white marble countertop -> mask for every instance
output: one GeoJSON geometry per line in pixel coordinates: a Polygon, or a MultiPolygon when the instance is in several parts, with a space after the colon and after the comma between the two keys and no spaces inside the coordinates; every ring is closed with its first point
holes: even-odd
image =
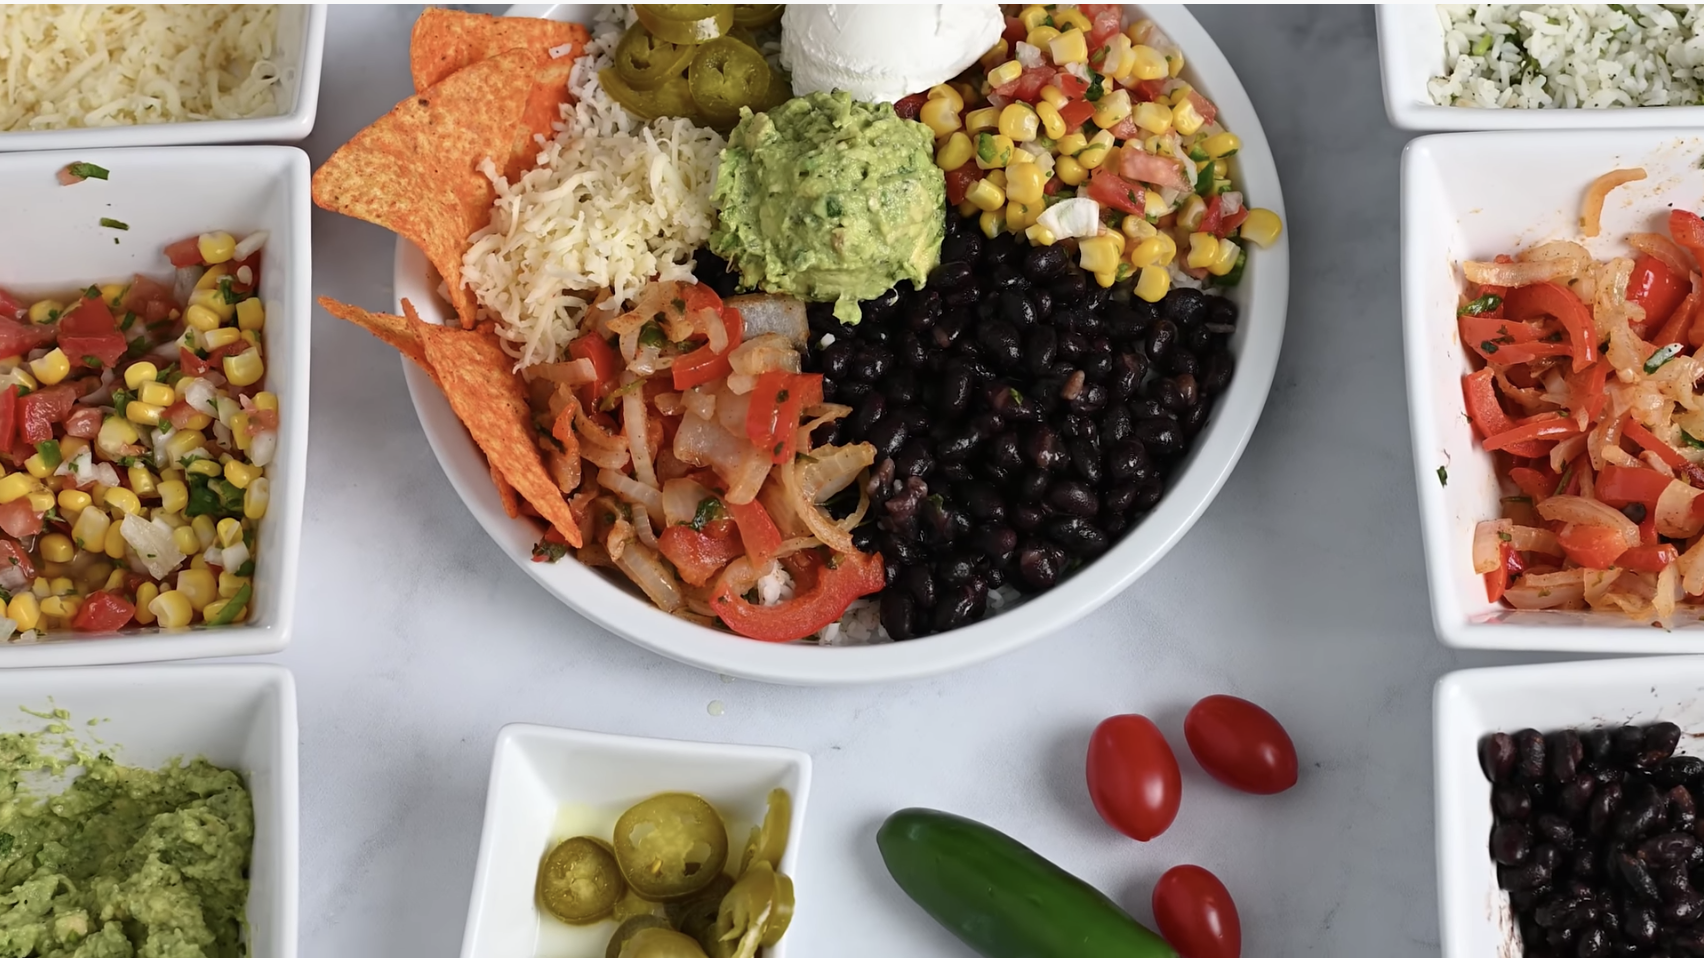
{"type": "MultiPolygon", "coordinates": [[[[1197,7],[1259,108],[1283,177],[1294,253],[1288,340],[1263,420],[1234,475],[1192,534],[1133,588],[1066,633],[962,674],[905,684],[820,691],[731,681],[656,657],[592,625],[549,598],[486,539],[439,470],[414,416],[394,351],[316,310],[308,504],[297,634],[283,661],[300,681],[303,956],[446,956],[458,954],[479,837],[492,747],[499,726],[516,721],[693,739],[787,745],[811,752],[816,764],[800,872],[800,908],[789,937],[798,956],[969,956],[892,885],[873,844],[876,826],[893,809],[920,804],[965,814],[1001,828],[1103,889],[1147,921],[1152,882],[1173,863],[1198,862],[1221,876],[1240,905],[1247,955],[1365,954],[1404,958],[1438,953],[1432,837],[1431,687],[1443,671],[1502,659],[1450,653],[1434,640],[1427,605],[1399,357],[1398,160],[1406,135],[1388,127],[1381,106],[1372,13],[1359,7],[1197,7]],[[1098,820],[1085,791],[1082,763],[1089,731],[1103,716],[1132,710],[1154,716],[1181,754],[1186,799],[1174,828],[1146,846],[1123,839],[1098,820]],[[1195,767],[1182,743],[1181,716],[1199,696],[1229,692],[1261,702],[1287,725],[1303,756],[1301,784],[1279,797],[1244,796],[1215,785],[1195,767]]],[[[331,10],[317,132],[304,145],[315,163],[411,91],[405,49],[417,7],[335,7],[331,10]]],[[[315,211],[315,291],[372,308],[390,308],[392,237],[377,227],[315,211]]]]}

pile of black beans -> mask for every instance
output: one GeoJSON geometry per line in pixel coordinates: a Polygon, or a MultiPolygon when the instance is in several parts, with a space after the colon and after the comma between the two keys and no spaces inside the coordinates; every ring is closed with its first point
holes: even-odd
{"type": "MultiPolygon", "coordinates": [[[[881,621],[892,638],[902,640],[959,627],[983,617],[989,592],[1008,583],[1027,593],[1042,592],[1108,549],[1163,497],[1171,470],[1182,460],[1233,373],[1229,343],[1239,315],[1234,302],[1180,287],[1155,304],[1133,297],[1129,282],[1103,290],[1063,246],[1032,247],[1006,234],[987,240],[971,220],[948,214],[940,264],[921,290],[907,282],[862,305],[861,323],[843,327],[824,303],[808,308],[812,332],[804,369],[823,373],[824,400],[852,406],[852,415],[813,434],[814,445],[868,441],[878,450],[870,481],[871,517],[854,532],[858,547],[883,554],[889,584],[881,596],[881,621]]],[[[701,252],[697,275],[724,293],[733,290],[720,262],[701,252]]]]}
{"type": "Polygon", "coordinates": [[[1532,729],[1489,735],[1480,742],[1481,766],[1491,782],[1494,820],[1489,849],[1519,925],[1524,958],[1704,955],[1704,896],[1694,885],[1704,874],[1704,821],[1698,816],[1698,799],[1704,784],[1704,758],[1673,755],[1682,732],[1674,723],[1664,722],[1642,727],[1570,729],[1544,734],[1532,729]]]}

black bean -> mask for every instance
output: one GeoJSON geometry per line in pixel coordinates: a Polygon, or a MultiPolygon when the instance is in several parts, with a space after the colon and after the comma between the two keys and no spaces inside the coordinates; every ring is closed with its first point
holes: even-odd
{"type": "Polygon", "coordinates": [[[1071,554],[1086,557],[1096,556],[1105,551],[1109,544],[1106,534],[1086,519],[1072,516],[1054,518],[1047,523],[1046,529],[1048,537],[1071,554]]]}
{"type": "MultiPolygon", "coordinates": [[[[899,466],[897,456],[908,440],[908,431],[903,420],[898,417],[887,417],[874,424],[866,435],[869,441],[875,446],[878,459],[883,458],[896,458],[896,470],[899,466]]],[[[907,475],[923,475],[927,473],[927,467],[921,472],[910,470],[903,471],[907,475]]],[[[871,393],[866,399],[880,394],[871,393]]]]}
{"type": "Polygon", "coordinates": [[[954,554],[946,557],[938,561],[935,566],[935,573],[941,583],[950,586],[960,585],[968,581],[975,573],[975,563],[967,556],[954,554]]]}
{"type": "Polygon", "coordinates": [[[1238,321],[1238,307],[1234,301],[1221,296],[1208,297],[1208,314],[1205,322],[1218,326],[1229,328],[1235,327],[1238,321]]]}
{"type": "Polygon", "coordinates": [[[936,586],[934,577],[930,568],[924,565],[908,566],[901,574],[897,585],[906,590],[917,606],[927,609],[934,605],[936,596],[936,586]]]}
{"type": "MultiPolygon", "coordinates": [[[[1153,456],[1164,459],[1174,456],[1181,452],[1184,446],[1183,436],[1178,424],[1170,419],[1144,419],[1135,423],[1132,432],[1133,437],[1141,441],[1146,448],[1153,456]]],[[[1542,738],[1539,738],[1539,747],[1542,755],[1542,738]]]]}
{"type": "Polygon", "coordinates": [[[1110,350],[1110,343],[1104,351],[1098,344],[1103,340],[1096,340],[1091,346],[1090,353],[1083,359],[1083,368],[1090,382],[1098,384],[1106,384],[1113,372],[1114,358],[1110,350]]]}
{"type": "Polygon", "coordinates": [[[1062,480],[1053,484],[1048,491],[1046,501],[1049,506],[1061,514],[1088,517],[1092,517],[1098,513],[1100,507],[1099,498],[1091,487],[1082,482],[1071,480],[1062,480]]]}
{"type": "Polygon", "coordinates": [[[1103,478],[1100,444],[1093,436],[1085,436],[1070,440],[1067,444],[1073,473],[1091,485],[1099,486],[1103,478]]]}
{"type": "Polygon", "coordinates": [[[1638,847],[1637,856],[1652,866],[1659,868],[1671,868],[1683,864],[1689,860],[1698,846],[1698,841],[1693,835],[1680,832],[1675,832],[1655,836],[1646,840],[1638,847]]]}
{"type": "Polygon", "coordinates": [[[1592,800],[1589,810],[1589,829],[1592,835],[1605,835],[1611,821],[1619,810],[1623,795],[1623,789],[1620,783],[1610,782],[1599,786],[1592,800]]]}
{"type": "Polygon", "coordinates": [[[1210,407],[1203,403],[1188,408],[1178,419],[1179,426],[1183,431],[1186,439],[1191,438],[1197,434],[1207,421],[1210,411],[1210,407]]]}
{"type": "MultiPolygon", "coordinates": [[[[850,378],[837,383],[832,401],[848,404],[854,404],[874,388],[870,383],[850,378]]],[[[825,380],[825,400],[829,400],[828,385],[825,380]]]]}
{"type": "Polygon", "coordinates": [[[981,618],[985,614],[987,591],[986,584],[978,579],[972,579],[949,590],[936,605],[933,616],[933,624],[938,632],[960,627],[981,618]]]}
{"type": "Polygon", "coordinates": [[[1666,819],[1666,808],[1662,805],[1660,796],[1650,785],[1640,785],[1626,792],[1622,805],[1612,825],[1612,835],[1620,841],[1630,841],[1649,834],[1666,819]]]}
{"type": "Polygon", "coordinates": [[[1198,358],[1211,352],[1214,339],[1214,333],[1204,325],[1189,328],[1183,338],[1183,345],[1198,358]]]}
{"type": "Polygon", "coordinates": [[[1532,837],[1526,826],[1518,822],[1504,822],[1494,828],[1491,835],[1490,846],[1491,857],[1499,864],[1510,866],[1518,865],[1527,860],[1532,848],[1532,837]]]}
{"type": "Polygon", "coordinates": [[[1056,547],[1045,543],[1031,542],[1021,546],[1018,555],[1018,585],[1028,591],[1044,591],[1053,587],[1064,567],[1065,555],[1056,547]]]}
{"type": "Polygon", "coordinates": [[[1050,477],[1048,472],[1031,467],[1023,472],[1020,476],[1015,489],[1017,496],[1020,501],[1036,503],[1040,502],[1050,482],[1050,477]]]}
{"type": "Polygon", "coordinates": [[[1634,726],[1621,726],[1612,732],[1612,754],[1617,761],[1631,764],[1636,761],[1642,749],[1645,737],[1644,729],[1634,726]]]}
{"type": "Polygon", "coordinates": [[[1623,506],[1620,510],[1629,520],[1635,523],[1643,523],[1647,516],[1647,507],[1642,503],[1633,502],[1623,506]]]}
{"type": "Polygon", "coordinates": [[[1646,866],[1631,854],[1625,851],[1615,851],[1610,854],[1609,859],[1611,874],[1640,899],[1654,903],[1660,901],[1660,894],[1655,881],[1646,866]]]}
{"type": "Polygon", "coordinates": [[[1669,757],[1656,764],[1652,771],[1652,778],[1659,783],[1667,785],[1680,785],[1704,776],[1704,758],[1683,755],[1669,757]]]}
{"type": "Polygon", "coordinates": [[[1133,505],[1133,510],[1137,512],[1145,512],[1156,506],[1162,497],[1165,489],[1164,478],[1155,476],[1144,480],[1139,483],[1137,497],[1133,505]]]}
{"type": "Polygon", "coordinates": [[[948,366],[940,382],[933,406],[937,412],[945,416],[952,417],[963,413],[968,406],[972,384],[972,376],[968,368],[961,362],[954,362],[948,366]]]}
{"type": "Polygon", "coordinates": [[[1220,351],[1210,354],[1203,365],[1201,375],[1201,388],[1206,395],[1214,395],[1223,392],[1230,382],[1234,367],[1234,358],[1227,352],[1220,351]]]}
{"type": "Polygon", "coordinates": [[[985,482],[973,482],[963,484],[954,490],[958,499],[972,518],[982,522],[1002,522],[1005,517],[1005,502],[997,489],[985,482]]]}
{"type": "Polygon", "coordinates": [[[1035,317],[1039,321],[1048,319],[1051,315],[1054,304],[1053,296],[1049,290],[1037,287],[1030,290],[1028,294],[1035,317]]]}
{"type": "Polygon", "coordinates": [[[973,231],[963,231],[947,236],[942,243],[941,256],[943,260],[961,261],[973,264],[982,257],[983,240],[980,234],[973,231]]]}
{"type": "Polygon", "coordinates": [[[1704,897],[1689,891],[1664,904],[1662,911],[1663,917],[1672,924],[1691,924],[1697,921],[1704,912],[1704,897]]]}
{"type": "MultiPolygon", "coordinates": [[[[1135,439],[1127,439],[1116,443],[1112,446],[1107,458],[1107,474],[1113,482],[1124,483],[1139,481],[1142,471],[1148,464],[1147,451],[1140,441],[1135,439]]],[[[1510,765],[1512,769],[1512,750],[1510,765]]]]}
{"type": "Polygon", "coordinates": [[[1123,353],[1114,358],[1111,372],[1108,377],[1107,387],[1115,400],[1124,401],[1135,395],[1147,368],[1145,353],[1123,353]]]}
{"type": "Polygon", "coordinates": [[[1046,513],[1036,505],[1019,505],[1011,511],[1011,521],[1014,528],[1021,532],[1027,533],[1034,532],[1042,528],[1047,518],[1046,513]]]}
{"type": "Polygon", "coordinates": [[[986,554],[992,563],[998,566],[1003,566],[1009,561],[1017,547],[1019,539],[1018,533],[1009,526],[995,523],[978,527],[972,534],[972,545],[986,554]]]}
{"type": "Polygon", "coordinates": [[[1020,292],[1028,291],[1032,282],[1022,273],[1021,269],[1007,263],[996,267],[992,274],[993,287],[997,290],[1014,290],[1020,292]]]}
{"type": "Polygon", "coordinates": [[[1022,450],[1026,460],[1035,468],[1046,471],[1061,467],[1066,462],[1067,452],[1058,435],[1052,427],[1043,424],[1027,431],[1022,438],[1022,450]]]}
{"type": "Polygon", "coordinates": [[[920,545],[904,537],[885,531],[877,537],[884,556],[900,565],[914,565],[925,561],[926,557],[920,545]]]}
{"type": "Polygon", "coordinates": [[[1000,320],[980,324],[977,334],[977,342],[982,348],[983,354],[996,369],[1011,369],[1019,363],[1022,353],[1019,333],[1012,323],[1000,320]]]}
{"type": "Polygon", "coordinates": [[[1607,958],[1611,953],[1611,940],[1607,931],[1602,926],[1591,926],[1581,932],[1577,941],[1575,955],[1579,958],[1607,958]]]}
{"type": "Polygon", "coordinates": [[[1054,279],[1064,273],[1069,265],[1068,254],[1063,246],[1032,247],[1025,256],[1023,267],[1026,275],[1039,282],[1054,279]]]}
{"type": "Polygon", "coordinates": [[[1000,292],[998,300],[999,315],[1002,320],[1019,330],[1028,329],[1036,325],[1038,317],[1036,307],[1030,296],[1024,293],[1012,290],[1000,292]]]}
{"type": "Polygon", "coordinates": [[[1645,728],[1637,763],[1642,767],[1651,767],[1672,755],[1679,742],[1681,730],[1675,723],[1666,721],[1653,724],[1645,728]]]}
{"type": "MultiPolygon", "coordinates": [[[[1490,782],[1496,783],[1507,780],[1513,770],[1516,759],[1516,751],[1513,737],[1506,732],[1496,732],[1483,737],[1479,744],[1479,758],[1482,771],[1490,782]]],[[[1117,478],[1116,467],[1113,475],[1117,478]]]]}
{"type": "Polygon", "coordinates": [[[1187,407],[1182,393],[1174,379],[1164,377],[1155,380],[1150,388],[1150,397],[1163,408],[1175,413],[1181,411],[1187,407]]]}
{"type": "Polygon", "coordinates": [[[1105,387],[1098,383],[1091,382],[1087,385],[1073,398],[1068,403],[1069,408],[1078,415],[1089,416],[1095,415],[1106,406],[1108,399],[1108,393],[1105,387]]]}
{"type": "Polygon", "coordinates": [[[1198,290],[1182,287],[1171,289],[1160,305],[1160,312],[1164,319],[1181,327],[1197,324],[1205,320],[1209,311],[1208,297],[1198,290]]]}
{"type": "Polygon", "coordinates": [[[1103,497],[1103,507],[1106,512],[1114,516],[1121,517],[1128,515],[1134,508],[1140,493],[1139,487],[1133,484],[1127,484],[1112,487],[1103,497]]]}
{"type": "Polygon", "coordinates": [[[1669,814],[1668,823],[1671,829],[1679,831],[1690,831],[1697,821],[1697,810],[1694,796],[1687,786],[1678,784],[1670,789],[1666,796],[1669,814]]]}
{"type": "Polygon", "coordinates": [[[821,366],[825,379],[839,380],[848,376],[853,353],[853,348],[850,342],[838,341],[820,351],[821,366]]]}
{"type": "Polygon", "coordinates": [[[860,400],[851,417],[851,425],[855,435],[868,435],[870,430],[885,414],[887,406],[886,396],[880,391],[871,391],[860,400]]]}
{"type": "Polygon", "coordinates": [[[1660,929],[1656,911],[1647,905],[1630,902],[1626,907],[1621,922],[1623,933],[1629,941],[1639,944],[1650,944],[1655,942],[1660,929]]]}
{"type": "Polygon", "coordinates": [[[1095,437],[1097,430],[1092,420],[1085,416],[1071,413],[1057,419],[1056,423],[1060,436],[1066,440],[1095,437]]]}
{"type": "Polygon", "coordinates": [[[915,601],[909,593],[892,588],[883,591],[880,602],[880,618],[883,627],[891,638],[897,641],[902,641],[914,637],[915,601]]]}
{"type": "Polygon", "coordinates": [[[1201,370],[1201,365],[1196,355],[1183,345],[1178,345],[1171,350],[1166,359],[1165,364],[1168,371],[1175,376],[1188,375],[1197,375],[1201,370]]]}
{"type": "Polygon", "coordinates": [[[1009,430],[996,436],[990,444],[989,455],[991,462],[1000,467],[1009,471],[1021,470],[1026,461],[1022,453],[1017,433],[1009,430]]]}
{"type": "Polygon", "coordinates": [[[933,288],[938,287],[944,290],[955,290],[967,285],[973,279],[973,269],[969,263],[955,259],[945,259],[931,273],[928,278],[928,287],[933,288]]]}
{"type": "Polygon", "coordinates": [[[1133,431],[1134,421],[1126,405],[1115,403],[1107,407],[1099,420],[1098,433],[1103,445],[1108,446],[1127,440],[1133,431]]]}
{"type": "Polygon", "coordinates": [[[1050,283],[1050,290],[1055,300],[1056,309],[1060,303],[1074,304],[1084,300],[1088,291],[1087,280],[1081,270],[1068,270],[1050,283]]]}
{"type": "Polygon", "coordinates": [[[1148,357],[1156,361],[1163,360],[1170,352],[1178,336],[1178,327],[1170,320],[1162,319],[1149,328],[1145,346],[1148,357]]]}
{"type": "Polygon", "coordinates": [[[1694,927],[1681,930],[1675,930],[1668,936],[1667,943],[1673,953],[1697,956],[1704,955],[1704,929],[1694,927]]]}
{"type": "Polygon", "coordinates": [[[971,316],[966,310],[956,309],[938,317],[930,331],[930,339],[936,348],[944,350],[953,346],[971,322],[971,316]]]}
{"type": "Polygon", "coordinates": [[[1165,419],[1176,420],[1176,414],[1164,408],[1156,400],[1143,398],[1132,400],[1129,404],[1133,420],[1154,419],[1165,419]]]}
{"type": "Polygon", "coordinates": [[[1612,743],[1611,729],[1600,726],[1585,731],[1581,733],[1584,754],[1587,760],[1600,763],[1606,761],[1611,757],[1612,743]]]}
{"type": "Polygon", "coordinates": [[[1572,782],[1565,784],[1558,794],[1557,806],[1568,815],[1578,817],[1586,811],[1589,805],[1597,783],[1595,778],[1588,774],[1580,773],[1572,782]]]}
{"type": "Polygon", "coordinates": [[[999,264],[1008,262],[1019,255],[1019,247],[1015,240],[1010,234],[1000,233],[985,244],[984,257],[992,264],[999,264]]]}
{"type": "Polygon", "coordinates": [[[1574,778],[1578,764],[1583,756],[1583,747],[1579,734],[1570,728],[1554,733],[1547,737],[1549,772],[1553,780],[1559,783],[1566,783],[1574,778]]]}

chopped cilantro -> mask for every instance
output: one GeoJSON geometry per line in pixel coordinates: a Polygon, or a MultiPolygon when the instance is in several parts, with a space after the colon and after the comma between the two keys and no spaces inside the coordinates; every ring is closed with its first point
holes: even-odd
{"type": "Polygon", "coordinates": [[[1480,344],[1481,351],[1487,354],[1493,354],[1497,352],[1499,347],[1495,341],[1487,340],[1480,344]]]}
{"type": "Polygon", "coordinates": [[[106,217],[101,217],[99,222],[102,227],[128,231],[130,228],[128,224],[112,218],[106,217]]]}
{"type": "Polygon", "coordinates": [[[655,321],[644,323],[639,332],[638,339],[639,345],[660,349],[666,346],[668,341],[662,329],[655,321]]]}
{"type": "Polygon", "coordinates": [[[1552,495],[1561,495],[1563,491],[1568,485],[1572,476],[1574,465],[1570,462],[1564,470],[1552,495]]]}
{"type": "Polygon", "coordinates": [[[533,546],[532,555],[532,560],[538,562],[553,563],[567,555],[568,548],[565,544],[542,539],[533,546]]]}
{"type": "Polygon", "coordinates": [[[63,460],[60,444],[54,439],[36,443],[37,454],[49,469],[56,469],[63,460]]]}
{"type": "Polygon", "coordinates": [[[1091,102],[1097,101],[1104,95],[1103,79],[1101,74],[1091,72],[1091,80],[1085,94],[1085,99],[1091,102]]]}
{"type": "Polygon", "coordinates": [[[1488,32],[1478,38],[1473,44],[1471,48],[1471,55],[1477,57],[1481,57],[1487,54],[1491,49],[1494,42],[1494,36],[1488,32]]]}
{"type": "Polygon", "coordinates": [[[1438,466],[1436,472],[1437,476],[1441,486],[1447,486],[1448,478],[1447,467],[1443,466],[1438,466]]]}
{"type": "Polygon", "coordinates": [[[86,162],[73,162],[66,168],[70,174],[80,179],[92,179],[109,180],[109,170],[95,164],[86,162]]]}
{"type": "Polygon", "coordinates": [[[1485,294],[1465,304],[1458,311],[1458,315],[1464,315],[1477,316],[1494,310],[1501,306],[1502,302],[1501,297],[1495,294],[1485,294]]]}
{"type": "Polygon", "coordinates": [[[91,354],[87,354],[81,357],[82,364],[92,368],[99,368],[102,364],[99,357],[91,354]]]}
{"type": "Polygon", "coordinates": [[[720,500],[714,497],[707,497],[699,503],[692,520],[689,524],[694,531],[702,532],[709,523],[726,518],[726,512],[720,500]]]}
{"type": "Polygon", "coordinates": [[[112,397],[116,415],[123,418],[128,403],[132,401],[134,397],[126,390],[122,389],[115,389],[112,397]]]}
{"type": "Polygon", "coordinates": [[[236,575],[243,577],[250,577],[254,575],[255,566],[252,558],[243,563],[237,570],[236,575]]]}
{"type": "Polygon", "coordinates": [[[91,285],[83,291],[83,297],[90,299],[100,299],[100,294],[99,286],[91,285]]]}
{"type": "Polygon", "coordinates": [[[1684,429],[1680,430],[1682,439],[1685,444],[1694,448],[1704,448],[1704,441],[1692,435],[1684,429]]]}
{"type": "Polygon", "coordinates": [[[1646,374],[1653,374],[1682,351],[1682,345],[1678,343],[1669,343],[1653,353],[1645,363],[1643,369],[1646,374]]]}
{"type": "Polygon", "coordinates": [[[1236,262],[1230,271],[1224,276],[1208,275],[1207,282],[1208,287],[1222,287],[1227,288],[1237,286],[1243,277],[1247,262],[1247,250],[1239,250],[1236,262]]]}
{"type": "Polygon", "coordinates": [[[232,277],[227,275],[221,277],[218,281],[218,290],[224,303],[228,305],[234,305],[247,298],[246,294],[237,293],[232,290],[232,277]]]}
{"type": "Polygon", "coordinates": [[[137,318],[136,313],[127,310],[120,321],[119,325],[120,331],[127,331],[132,328],[137,318]]]}
{"type": "Polygon", "coordinates": [[[228,518],[242,519],[244,491],[221,477],[210,477],[192,473],[189,477],[189,494],[184,516],[192,518],[205,514],[215,519],[228,518]]]}

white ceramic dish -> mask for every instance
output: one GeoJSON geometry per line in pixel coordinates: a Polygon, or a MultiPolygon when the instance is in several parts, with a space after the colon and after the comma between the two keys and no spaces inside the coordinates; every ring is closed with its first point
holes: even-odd
{"type": "Polygon", "coordinates": [[[295,958],[298,950],[298,732],[295,687],[290,673],[282,667],[258,665],[200,665],[95,669],[45,669],[0,673],[0,732],[38,732],[45,722],[19,709],[63,708],[71,714],[74,733],[88,741],[98,740],[122,764],[156,769],[174,758],[203,757],[214,764],[241,772],[252,797],[255,825],[247,912],[249,953],[254,958],[295,958]]]}
{"type": "Polygon", "coordinates": [[[235,120],[217,120],[56,130],[0,131],[0,152],[72,149],[83,150],[197,144],[254,142],[294,142],[311,134],[316,117],[327,13],[327,4],[285,4],[280,9],[277,63],[282,77],[278,89],[278,112],[276,116],[235,120]]]}
{"type": "MultiPolygon", "coordinates": [[[[560,841],[585,834],[609,841],[616,818],[631,805],[664,791],[700,794],[724,816],[728,826],[731,857],[742,851],[752,825],[761,822],[771,789],[786,788],[792,800],[792,819],[780,870],[794,879],[798,900],[796,917],[825,904],[810,899],[808,879],[800,880],[798,860],[811,776],[811,758],[805,753],[783,748],[686,742],[515,724],[504,727],[497,737],[476,871],[461,953],[462,958],[601,958],[615,922],[575,929],[540,913],[534,902],[539,861],[560,841]]],[[[787,958],[789,941],[763,950],[770,958],[787,958]]]]}
{"type": "Polygon", "coordinates": [[[209,230],[226,229],[239,236],[268,229],[260,291],[268,309],[264,335],[268,387],[280,398],[280,431],[276,458],[269,468],[271,504],[259,530],[254,597],[248,621],[227,627],[167,633],[155,631],[112,637],[86,636],[31,645],[0,645],[0,667],[85,665],[276,652],[288,643],[297,577],[307,452],[311,267],[309,172],[307,157],[295,147],[241,146],[0,154],[0,251],[0,285],[26,299],[35,294],[61,294],[97,281],[126,280],[137,271],[170,282],[172,268],[162,252],[168,243],[209,230]],[[55,172],[72,160],[91,162],[110,170],[110,178],[59,187],[55,172]],[[120,232],[99,225],[103,216],[123,221],[130,229],[120,232]]]}
{"type": "Polygon", "coordinates": [[[1464,670],[1446,675],[1437,684],[1434,696],[1436,837],[1440,928],[1443,958],[1519,958],[1506,895],[1499,889],[1487,846],[1492,825],[1491,786],[1480,770],[1476,746],[1485,734],[1533,728],[1546,732],[1567,728],[1673,721],[1683,729],[1679,753],[1699,754],[1701,746],[1695,735],[1704,725],[1704,660],[1693,656],[1598,661],[1464,670]]]}
{"type": "Polygon", "coordinates": [[[1704,170],[1698,169],[1704,138],[1686,131],[1644,130],[1608,136],[1586,132],[1478,133],[1422,137],[1411,142],[1404,153],[1402,181],[1403,311],[1408,394],[1422,526],[1435,625],[1444,644],[1463,647],[1582,652],[1695,652],[1704,647],[1704,634],[1695,623],[1667,631],[1605,613],[1516,612],[1487,602],[1482,577],[1471,572],[1471,537],[1477,520],[1498,517],[1500,495],[1489,455],[1480,449],[1465,415],[1459,380],[1470,370],[1454,319],[1463,282],[1456,264],[1463,259],[1486,259],[1558,238],[1578,239],[1579,207],[1587,185],[1607,170],[1643,165],[1649,178],[1617,189],[1605,205],[1601,235],[1585,244],[1598,256],[1626,250],[1619,237],[1638,230],[1665,232],[1669,205],[1693,208],[1704,191],[1704,170]],[[1518,187],[1486,170],[1523,170],[1518,187]],[[1447,468],[1448,485],[1439,483],[1438,467],[1447,468]]]}
{"type": "MultiPolygon", "coordinates": [[[[661,612],[643,598],[573,560],[541,565],[530,560],[540,530],[530,521],[508,519],[495,495],[485,461],[429,377],[405,361],[405,373],[423,428],[445,472],[472,513],[505,553],[559,599],[603,627],[668,657],[731,675],[789,684],[845,684],[913,678],[946,672],[984,661],[1064,628],[1110,599],[1154,565],[1186,533],[1210,503],[1236,463],[1260,415],[1275,370],[1282,341],[1289,282],[1288,232],[1269,249],[1251,251],[1244,281],[1233,296],[1243,311],[1233,342],[1237,373],[1160,505],[1108,553],[1052,591],[996,617],[951,632],[913,641],[863,647],[835,648],[757,642],[699,626],[661,612]]],[[[1184,74],[1217,104],[1227,126],[1244,139],[1237,168],[1250,203],[1284,214],[1278,175],[1258,118],[1229,64],[1194,18],[1183,7],[1158,6],[1144,10],[1186,52],[1190,65],[1184,74]]],[[[433,293],[436,283],[418,249],[399,239],[394,280],[396,297],[410,299],[429,322],[448,315],[433,293]]],[[[512,7],[512,14],[583,19],[581,8],[569,5],[512,7]]]]}
{"type": "Polygon", "coordinates": [[[1437,105],[1429,98],[1427,82],[1447,70],[1443,27],[1432,4],[1379,4],[1376,14],[1384,98],[1389,121],[1399,129],[1436,131],[1457,130],[1628,129],[1659,126],[1683,127],[1704,125],[1704,106],[1591,109],[1489,109],[1437,105]]]}

